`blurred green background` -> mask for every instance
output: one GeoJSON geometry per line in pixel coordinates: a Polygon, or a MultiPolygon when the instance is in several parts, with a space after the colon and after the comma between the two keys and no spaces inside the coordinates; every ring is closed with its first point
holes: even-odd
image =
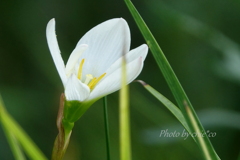
{"type": "MultiPolygon", "coordinates": [[[[210,139],[217,152],[222,159],[232,160],[237,159],[240,147],[240,116],[239,112],[240,72],[240,2],[235,0],[214,0],[210,1],[206,0],[135,0],[134,3],[156,38],[177,75],[207,131],[216,133],[216,136],[210,139]]],[[[60,48],[65,62],[79,40],[83,34],[96,25],[108,19],[119,17],[126,19],[130,26],[132,39],[131,49],[145,43],[123,0],[71,0],[67,1],[53,0],[22,1],[0,0],[0,92],[9,112],[25,130],[47,156],[50,157],[54,140],[57,134],[57,129],[55,124],[58,108],[60,95],[64,90],[49,51],[46,40],[45,31],[47,22],[52,18],[56,18],[56,29],[60,48]]],[[[149,94],[140,84],[134,83],[130,84],[131,112],[132,155],[134,160],[174,160],[178,159],[183,160],[202,159],[200,151],[191,138],[180,138],[159,137],[161,130],[176,131],[182,133],[183,129],[177,121],[164,106],[149,94]]],[[[76,124],[72,136],[69,148],[65,159],[74,160],[106,160],[106,155],[102,101],[100,100],[92,106],[76,124]]],[[[143,71],[138,79],[144,80],[175,103],[175,101],[150,52],[149,52],[143,71]]],[[[119,160],[118,92],[108,96],[111,145],[111,155],[114,160],[119,160]]],[[[1,127],[0,132],[0,160],[6,160],[14,159],[1,127]]]]}

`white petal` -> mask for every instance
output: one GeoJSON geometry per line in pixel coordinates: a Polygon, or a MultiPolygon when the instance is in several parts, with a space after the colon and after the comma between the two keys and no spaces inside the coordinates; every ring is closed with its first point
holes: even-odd
{"type": "MultiPolygon", "coordinates": [[[[121,68],[116,69],[113,73],[109,75],[103,80],[99,82],[90,94],[89,98],[86,100],[90,100],[100,98],[106,95],[116,91],[120,89],[121,87],[121,68]]],[[[127,64],[127,84],[128,84],[134,80],[140,73],[143,67],[143,62],[142,57],[139,57],[139,58],[127,64]]]]}
{"type": "Polygon", "coordinates": [[[84,58],[85,60],[83,71],[83,75],[90,74],[91,74],[95,77],[99,76],[105,71],[119,58],[124,54],[128,53],[130,46],[130,31],[127,23],[124,19],[120,18],[115,18],[117,19],[112,19],[104,22],[100,24],[93,28],[84,35],[80,40],[77,45],[86,44],[88,44],[88,49],[82,54],[81,59],[84,58]]]}
{"type": "Polygon", "coordinates": [[[79,80],[77,78],[73,73],[68,80],[68,81],[65,87],[65,93],[66,99],[70,101],[70,100],[74,100],[83,101],[89,97],[90,91],[89,87],[85,84],[83,83],[79,80]]]}
{"type": "MultiPolygon", "coordinates": [[[[143,62],[144,61],[147,55],[148,51],[148,46],[145,44],[142,45],[132,50],[128,53],[125,56],[127,63],[129,63],[136,59],[140,57],[142,57],[143,62]]],[[[115,71],[116,70],[121,67],[122,63],[123,57],[120,58],[109,67],[106,72],[107,74],[108,75],[115,71]]],[[[104,78],[106,78],[105,76],[104,78]]]]}
{"type": "Polygon", "coordinates": [[[66,74],[68,78],[74,70],[75,66],[83,52],[87,49],[88,45],[84,44],[83,44],[76,46],[76,47],[71,54],[67,62],[66,67],[66,74]]]}
{"type": "Polygon", "coordinates": [[[47,25],[46,32],[47,40],[50,51],[54,62],[58,72],[62,81],[63,85],[65,85],[67,81],[67,77],[65,73],[65,66],[63,60],[61,56],[60,51],[57,40],[55,30],[55,20],[54,18],[50,20],[47,25]]]}

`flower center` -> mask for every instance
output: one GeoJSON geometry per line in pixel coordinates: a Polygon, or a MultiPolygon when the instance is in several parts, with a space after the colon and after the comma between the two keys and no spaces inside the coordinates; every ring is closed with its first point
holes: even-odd
{"type": "MultiPolygon", "coordinates": [[[[103,74],[97,78],[98,77],[93,77],[93,75],[91,74],[87,74],[84,82],[90,89],[93,89],[96,85],[106,74],[105,72],[104,74],[103,74]]],[[[81,80],[82,76],[82,71],[85,60],[86,59],[82,59],[79,66],[77,78],[80,80],[81,80]]]]}

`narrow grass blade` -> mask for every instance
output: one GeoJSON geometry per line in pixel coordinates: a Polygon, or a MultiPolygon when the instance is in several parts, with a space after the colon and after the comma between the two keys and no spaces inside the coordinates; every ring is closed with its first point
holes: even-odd
{"type": "Polygon", "coordinates": [[[43,160],[47,160],[47,159],[34,143],[30,138],[25,132],[17,123],[7,112],[5,109],[2,101],[0,97],[0,112],[2,125],[10,132],[13,133],[16,138],[22,146],[26,153],[29,157],[30,159],[43,160]]]}
{"type": "Polygon", "coordinates": [[[105,131],[106,138],[106,142],[107,156],[107,160],[110,160],[110,140],[109,129],[108,116],[107,101],[107,97],[106,95],[103,99],[104,114],[105,131]]]}
{"type": "Polygon", "coordinates": [[[120,160],[131,160],[131,150],[130,133],[130,129],[129,110],[129,101],[128,96],[129,98],[128,91],[129,93],[128,88],[126,81],[126,60],[127,59],[123,58],[122,67],[122,77],[121,81],[122,81],[120,93],[120,113],[119,111],[120,117],[120,160]]]}
{"type": "Polygon", "coordinates": [[[26,159],[24,153],[23,153],[18,141],[17,140],[13,133],[10,132],[12,131],[9,131],[3,124],[3,129],[4,131],[8,141],[13,154],[15,159],[18,160],[24,160],[26,159]]]}
{"type": "MultiPolygon", "coordinates": [[[[197,122],[195,118],[194,117],[193,113],[189,107],[187,103],[185,103],[185,108],[186,106],[187,113],[189,117],[191,122],[192,122],[195,132],[196,136],[197,134],[196,138],[200,144],[201,148],[203,151],[205,159],[209,160],[212,159],[212,158],[208,151],[208,146],[205,144],[203,136],[205,137],[205,135],[204,135],[206,132],[203,133],[199,128],[197,124],[197,122]]],[[[219,160],[219,157],[218,158],[219,160]]]]}
{"type": "MultiPolygon", "coordinates": [[[[205,133],[205,131],[198,118],[189,100],[175,74],[162,51],[151,32],[138,12],[135,7],[130,0],[124,0],[134,19],[138,26],[148,45],[159,67],[163,74],[163,75],[167,82],[169,87],[171,90],[187,122],[189,127],[190,127],[191,133],[197,133],[197,132],[196,128],[205,133]],[[194,126],[193,121],[191,121],[189,116],[186,110],[184,103],[188,105],[190,110],[191,110],[192,116],[195,120],[196,122],[196,127],[194,126]]],[[[207,136],[203,136],[203,143],[200,142],[199,139],[196,139],[204,158],[208,160],[209,160],[208,155],[210,155],[210,159],[213,160],[218,160],[219,158],[216,153],[210,141],[207,136]],[[208,149],[204,149],[205,146],[208,149]]]]}
{"type": "MultiPolygon", "coordinates": [[[[148,84],[143,81],[138,80],[137,82],[141,83],[147,91],[148,91],[156,98],[171,112],[179,121],[188,132],[191,133],[191,132],[190,128],[189,128],[185,118],[184,117],[180,109],[176,106],[169,100],[160,93],[153,88],[148,84]]],[[[195,140],[193,141],[196,141],[195,138],[196,137],[191,137],[195,140]]]]}

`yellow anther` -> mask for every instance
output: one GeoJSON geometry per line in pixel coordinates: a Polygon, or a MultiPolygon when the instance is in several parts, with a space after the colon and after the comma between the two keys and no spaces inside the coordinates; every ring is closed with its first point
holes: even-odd
{"type": "Polygon", "coordinates": [[[86,77],[86,79],[84,83],[88,85],[88,84],[90,81],[91,79],[92,81],[93,77],[91,74],[87,74],[86,77]]]}
{"type": "Polygon", "coordinates": [[[103,74],[99,77],[96,79],[94,78],[92,81],[94,82],[92,82],[88,85],[90,89],[93,89],[98,82],[107,74],[105,73],[103,74]],[[94,80],[95,81],[93,81],[93,80],[94,80]]]}
{"type": "Polygon", "coordinates": [[[78,76],[77,76],[80,81],[82,74],[82,70],[85,59],[82,59],[82,61],[80,63],[78,71],[78,76]]]}

